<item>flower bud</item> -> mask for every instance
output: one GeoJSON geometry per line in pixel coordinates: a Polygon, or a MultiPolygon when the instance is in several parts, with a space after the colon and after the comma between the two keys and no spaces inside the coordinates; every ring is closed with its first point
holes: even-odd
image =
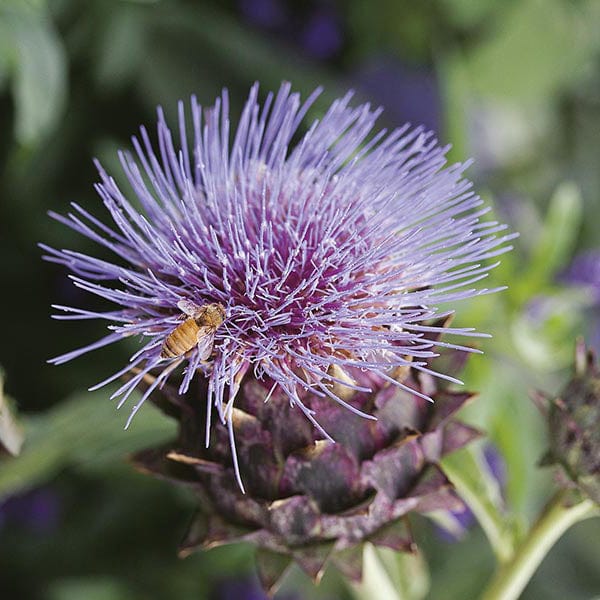
{"type": "Polygon", "coordinates": [[[557,465],[559,469],[559,481],[570,487],[574,487],[600,505],[600,374],[593,351],[585,348],[584,342],[578,341],[576,351],[575,374],[558,397],[550,398],[538,393],[535,398],[536,402],[543,410],[549,426],[550,448],[542,460],[543,465],[557,465]]]}

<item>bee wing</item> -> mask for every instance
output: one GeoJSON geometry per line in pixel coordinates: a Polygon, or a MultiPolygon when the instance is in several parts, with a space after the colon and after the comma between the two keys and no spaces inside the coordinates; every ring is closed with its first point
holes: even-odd
{"type": "Polygon", "coordinates": [[[199,328],[197,336],[197,348],[202,361],[208,360],[212,352],[215,335],[215,328],[207,326],[203,326],[199,328]]]}
{"type": "Polygon", "coordinates": [[[195,317],[201,309],[200,307],[193,302],[187,299],[180,299],[177,304],[178,308],[184,313],[191,317],[195,317]]]}

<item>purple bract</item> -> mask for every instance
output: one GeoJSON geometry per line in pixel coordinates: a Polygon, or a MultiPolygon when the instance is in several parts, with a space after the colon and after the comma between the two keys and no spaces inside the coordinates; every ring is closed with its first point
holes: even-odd
{"type": "MultiPolygon", "coordinates": [[[[227,91],[207,110],[192,97],[190,114],[179,104],[179,125],[174,137],[159,109],[156,145],[144,127],[133,141],[135,152],[118,154],[132,190],[124,192],[98,163],[101,182],[95,186],[113,222],[110,227],[75,203],[70,215],[53,217],[115,253],[114,263],[73,251],[44,247],[48,260],[68,266],[75,285],[116,305],[105,313],[57,305],[64,319],[106,319],[110,333],[100,340],[52,360],[56,365],[130,336],[138,336],[142,343],[127,365],[95,388],[128,374],[128,380],[114,394],[122,405],[149,372],[159,373],[134,406],[129,421],[153,391],[184,366],[178,393],[184,394],[198,371],[208,378],[207,409],[215,406],[233,441],[233,401],[246,372],[281,390],[327,438],[317,416],[300,400],[305,390],[358,412],[333,389],[368,391],[346,374],[356,368],[403,388],[401,381],[389,375],[402,366],[428,372],[427,360],[436,354],[436,346],[459,347],[423,334],[440,329],[428,323],[452,312],[437,307],[494,290],[472,287],[494,266],[484,261],[508,250],[505,226],[480,219],[487,211],[462,175],[466,164],[446,166],[445,151],[423,128],[373,132],[379,112],[368,105],[350,107],[351,92],[337,101],[306,130],[300,127],[319,90],[303,102],[287,83],[260,105],[258,84],[252,88],[236,128],[231,126],[227,91]],[[164,341],[186,317],[178,306],[182,300],[201,306],[214,302],[226,308],[226,318],[216,331],[211,359],[205,362],[196,347],[176,358],[160,358],[164,341]]],[[[471,329],[445,328],[445,334],[478,335],[471,329]]]]}

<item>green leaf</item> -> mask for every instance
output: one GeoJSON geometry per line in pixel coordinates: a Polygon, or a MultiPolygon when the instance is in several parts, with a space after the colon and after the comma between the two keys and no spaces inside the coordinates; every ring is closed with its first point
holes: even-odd
{"type": "Polygon", "coordinates": [[[382,563],[387,569],[395,586],[396,590],[400,591],[402,597],[411,600],[422,600],[427,597],[430,589],[430,580],[427,563],[423,555],[418,551],[411,553],[397,552],[387,548],[376,548],[376,550],[382,563]]]}
{"type": "Polygon", "coordinates": [[[427,596],[430,586],[429,575],[426,562],[420,553],[400,553],[387,548],[377,548],[368,542],[364,545],[363,556],[363,577],[361,582],[352,586],[351,591],[356,600],[370,600],[374,598],[384,598],[388,600],[422,600],[427,596]]]}
{"type": "Polygon", "coordinates": [[[8,80],[12,57],[13,49],[12,41],[9,34],[9,27],[7,22],[1,18],[1,12],[0,14],[0,90],[2,90],[8,80]]]}
{"type": "Polygon", "coordinates": [[[369,543],[364,545],[363,556],[363,575],[361,583],[353,586],[352,590],[354,597],[358,600],[368,600],[372,598],[385,598],[388,600],[412,600],[408,597],[402,594],[402,590],[398,589],[392,579],[390,573],[384,566],[380,558],[378,549],[369,543]]]}
{"type": "Polygon", "coordinates": [[[445,135],[446,139],[452,140],[452,145],[448,157],[450,161],[462,161],[469,157],[468,126],[469,109],[472,102],[469,91],[470,87],[463,57],[458,50],[438,54],[436,58],[436,67],[444,100],[442,107],[444,111],[445,135]]]}
{"type": "Polygon", "coordinates": [[[60,579],[51,583],[46,597],[49,600],[79,600],[83,598],[87,600],[113,600],[118,597],[121,600],[133,600],[138,596],[131,591],[125,583],[115,578],[94,576],[87,578],[76,578],[60,579]]]}
{"type": "Polygon", "coordinates": [[[48,479],[67,466],[78,466],[87,468],[120,460],[125,455],[145,447],[161,443],[175,435],[175,424],[160,413],[149,403],[140,411],[127,431],[123,431],[124,414],[115,410],[114,405],[108,398],[108,392],[104,390],[94,393],[79,394],[41,415],[32,416],[24,421],[26,443],[18,457],[0,461],[0,498],[39,484],[48,479]]]}
{"type": "Polygon", "coordinates": [[[507,499],[515,514],[531,515],[536,505],[543,500],[550,475],[537,467],[537,461],[545,449],[544,434],[544,425],[537,409],[527,397],[526,392],[535,386],[521,378],[517,378],[514,371],[506,369],[499,369],[491,383],[496,389],[495,397],[489,399],[494,411],[490,416],[488,430],[491,438],[500,450],[506,463],[507,480],[506,491],[507,499]],[[509,377],[516,379],[513,383],[507,383],[509,377]]]}
{"type": "Polygon", "coordinates": [[[447,456],[442,461],[442,466],[447,475],[456,488],[459,494],[475,515],[486,535],[498,559],[502,561],[508,560],[513,552],[512,527],[507,526],[507,517],[503,510],[503,504],[498,483],[489,471],[483,464],[483,459],[480,452],[470,447],[462,449],[447,456]]]}
{"type": "Polygon", "coordinates": [[[531,102],[542,101],[568,84],[575,81],[585,64],[585,60],[593,47],[595,33],[593,28],[580,11],[574,9],[571,3],[566,3],[559,0],[524,0],[512,3],[498,14],[498,18],[489,25],[494,33],[469,55],[468,67],[473,87],[478,93],[490,97],[504,98],[514,102],[531,102]]]}
{"type": "Polygon", "coordinates": [[[276,89],[283,80],[291,81],[296,89],[305,94],[313,91],[317,85],[323,85],[325,89],[312,114],[316,115],[319,108],[323,109],[339,95],[338,85],[329,71],[303,60],[283,45],[275,49],[264,37],[241,25],[223,10],[205,5],[194,7],[182,6],[176,11],[159,6],[151,13],[152,35],[162,43],[148,46],[148,56],[141,66],[142,88],[149,93],[148,102],[152,105],[159,103],[166,107],[175,106],[176,100],[194,92],[201,92],[200,97],[208,98],[224,85],[229,85],[235,94],[232,80],[246,92],[246,86],[259,80],[265,89],[276,89]],[[190,52],[209,55],[212,60],[208,61],[195,60],[190,67],[190,52]],[[196,89],[200,82],[209,86],[204,85],[200,90],[196,89]]]}
{"type": "Polygon", "coordinates": [[[0,29],[2,33],[5,56],[10,56],[8,69],[11,80],[16,112],[15,133],[18,142],[24,145],[31,145],[38,142],[53,129],[62,114],[66,97],[66,55],[61,41],[42,3],[34,5],[21,4],[0,8],[0,29]]]}
{"type": "Polygon", "coordinates": [[[14,456],[18,455],[21,449],[24,439],[24,435],[23,430],[17,419],[15,406],[13,401],[4,395],[3,388],[3,378],[0,372],[0,452],[3,446],[6,451],[14,456]]]}
{"type": "Polygon", "coordinates": [[[533,317],[528,311],[517,314],[510,324],[510,331],[514,346],[520,356],[524,358],[527,364],[542,372],[554,372],[571,364],[573,351],[571,345],[564,340],[573,340],[581,326],[584,315],[584,309],[590,306],[592,300],[584,290],[578,289],[567,289],[567,290],[546,295],[536,298],[533,317]]]}
{"type": "Polygon", "coordinates": [[[138,7],[125,5],[118,10],[111,10],[98,32],[99,40],[94,62],[95,73],[99,88],[105,93],[114,93],[114,89],[129,82],[138,69],[145,56],[145,45],[147,41],[145,37],[145,12],[138,7]]]}
{"type": "Polygon", "coordinates": [[[479,0],[475,2],[472,0],[441,0],[440,3],[446,10],[447,17],[452,23],[462,27],[469,27],[474,26],[498,11],[502,4],[503,0],[479,0]]]}
{"type": "MultiPolygon", "coordinates": [[[[543,501],[548,475],[535,466],[545,447],[544,425],[535,406],[527,397],[528,390],[539,388],[541,384],[539,374],[523,360],[518,349],[495,334],[485,357],[472,357],[468,363],[462,378],[470,389],[481,390],[478,400],[465,408],[460,414],[469,422],[488,432],[489,437],[500,451],[506,465],[507,481],[504,493],[513,515],[526,514],[537,504],[543,501]],[[496,345],[501,349],[501,353],[493,349],[496,345]]],[[[499,321],[505,327],[510,326],[513,320],[500,317],[499,321]]],[[[546,373],[543,387],[551,387],[551,379],[546,373]]]]}
{"type": "Polygon", "coordinates": [[[574,183],[565,182],[558,187],[551,199],[543,229],[540,237],[536,244],[529,271],[525,278],[532,289],[536,285],[540,286],[544,283],[550,281],[559,269],[567,264],[572,254],[582,222],[583,206],[581,195],[579,189],[574,183]]]}

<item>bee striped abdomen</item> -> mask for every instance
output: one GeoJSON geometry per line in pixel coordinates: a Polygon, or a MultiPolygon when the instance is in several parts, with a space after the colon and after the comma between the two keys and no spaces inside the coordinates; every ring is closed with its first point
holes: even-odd
{"type": "Polygon", "coordinates": [[[197,338],[199,327],[194,318],[188,318],[171,332],[166,338],[161,351],[161,358],[172,358],[180,356],[186,353],[194,347],[197,343],[197,338]]]}

